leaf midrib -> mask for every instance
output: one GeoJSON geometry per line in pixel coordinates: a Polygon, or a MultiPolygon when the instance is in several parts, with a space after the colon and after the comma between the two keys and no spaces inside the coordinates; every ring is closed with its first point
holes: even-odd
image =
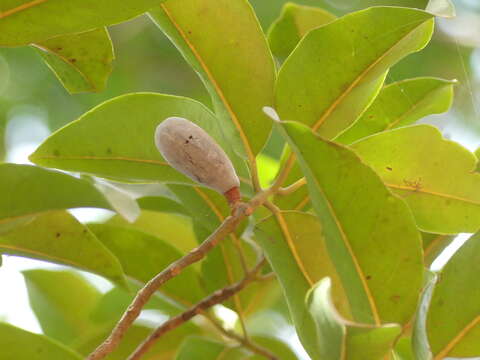
{"type": "Polygon", "coordinates": [[[374,67],[394,50],[399,43],[409,36],[415,31],[422,25],[431,19],[426,20],[419,20],[419,25],[415,27],[405,35],[398,40],[379,57],[370,64],[365,70],[360,73],[346,90],[340,94],[340,96],[330,105],[328,109],[323,112],[319,119],[312,127],[313,132],[318,130],[318,129],[338,106],[346,96],[352,92],[355,87],[363,80],[374,67]]]}
{"type": "Polygon", "coordinates": [[[217,94],[224,105],[238,131],[245,148],[248,157],[251,162],[255,162],[255,156],[247,136],[236,114],[233,110],[232,107],[226,98],[221,88],[200,54],[195,46],[190,42],[188,37],[180,26],[175,20],[165,4],[160,4],[161,9],[162,8],[166,15],[187,45],[195,57],[215,89],[217,94]]]}
{"type": "Polygon", "coordinates": [[[0,19],[1,19],[5,18],[14,14],[28,9],[34,6],[39,5],[43,3],[49,1],[47,0],[34,0],[16,7],[5,11],[0,13],[0,19]]]}

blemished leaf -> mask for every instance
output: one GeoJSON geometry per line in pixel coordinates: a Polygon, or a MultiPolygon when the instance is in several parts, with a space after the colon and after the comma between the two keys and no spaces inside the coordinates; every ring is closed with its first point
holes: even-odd
{"type": "MultiPolygon", "coordinates": [[[[142,283],[146,283],[157,274],[173,262],[184,255],[171,245],[160,239],[137,230],[103,224],[90,224],[89,227],[95,234],[100,241],[118,258],[124,269],[125,273],[129,276],[142,283]]],[[[188,306],[197,302],[204,297],[204,293],[200,286],[198,275],[192,268],[187,268],[179,275],[161,287],[160,292],[184,305],[188,306]]]]}
{"type": "Polygon", "coordinates": [[[353,323],[343,319],[337,314],[332,302],[330,295],[331,280],[326,278],[317,283],[307,296],[307,304],[316,324],[318,336],[318,346],[321,353],[320,359],[324,360],[335,359],[360,359],[379,360],[384,359],[397,337],[401,332],[401,326],[394,324],[388,324],[381,326],[366,325],[353,323]]]}
{"type": "Polygon", "coordinates": [[[193,184],[191,180],[170,166],[162,157],[154,144],[154,132],[159,123],[169,117],[176,116],[185,118],[199,125],[217,141],[228,154],[229,150],[215,116],[202,104],[191,99],[153,93],[132,93],[115,98],[99,105],[51,135],[30,157],[31,161],[39,165],[61,169],[81,172],[126,181],[161,181],[193,184]]]}
{"type": "Polygon", "coordinates": [[[438,275],[438,279],[422,297],[421,315],[417,320],[415,331],[418,340],[415,349],[418,359],[427,359],[440,360],[446,358],[480,357],[480,344],[478,340],[480,333],[480,305],[478,301],[480,294],[480,287],[478,283],[478,274],[480,270],[480,237],[478,233],[468,239],[452,257],[438,275]]]}
{"type": "Polygon", "coordinates": [[[430,267],[433,262],[443,251],[447,246],[451,244],[456,237],[456,235],[435,234],[422,232],[422,237],[424,253],[424,262],[426,267],[430,267]]]}
{"type": "Polygon", "coordinates": [[[352,124],[372,101],[382,86],[387,69],[410,53],[421,50],[429,41],[433,30],[433,16],[423,11],[406,8],[384,7],[374,7],[347,15],[308,33],[293,51],[280,70],[275,92],[275,101],[277,109],[282,119],[302,122],[326,138],[333,138],[352,124]]]}
{"type": "Polygon", "coordinates": [[[273,23],[268,32],[268,39],[271,50],[274,55],[281,60],[287,58],[303,37],[311,30],[326,24],[336,19],[336,16],[322,9],[316,7],[301,5],[293,3],[286,3],[283,7],[280,17],[273,23]]]}
{"type": "Polygon", "coordinates": [[[377,172],[387,186],[395,193],[402,197],[409,205],[415,217],[418,226],[422,231],[435,233],[452,234],[463,232],[476,232],[480,227],[480,174],[474,172],[477,160],[474,155],[457,143],[443,138],[439,130],[429,125],[418,125],[397,129],[372,136],[356,143],[352,147],[361,158],[377,172]]]}
{"type": "Polygon", "coordinates": [[[58,342],[51,339],[43,335],[35,334],[24,330],[6,323],[0,322],[0,346],[1,350],[0,359],[31,360],[44,360],[51,359],[74,360],[82,360],[82,356],[58,342]]]}
{"type": "Polygon", "coordinates": [[[346,144],[350,144],[360,139],[379,132],[400,127],[411,124],[427,115],[443,113],[449,109],[453,100],[453,87],[456,81],[451,81],[435,78],[426,78],[415,78],[392,83],[384,87],[372,104],[352,126],[336,138],[335,141],[346,144]]]}
{"type": "Polygon", "coordinates": [[[248,353],[241,347],[234,347],[215,341],[205,338],[193,336],[186,339],[181,346],[174,360],[189,360],[197,358],[201,354],[203,360],[222,360],[220,359],[239,360],[244,359],[248,353]]]}
{"type": "Polygon", "coordinates": [[[451,0],[430,0],[428,4],[427,3],[426,11],[430,12],[435,15],[437,16],[449,18],[457,16],[456,15],[456,13],[455,8],[451,0]]]}
{"type": "Polygon", "coordinates": [[[58,0],[13,0],[0,3],[0,46],[16,46],[27,45],[40,42],[60,35],[83,32],[126,21],[135,17],[158,5],[163,0],[138,0],[119,3],[113,0],[72,0],[68,1],[58,0]]]}
{"type": "Polygon", "coordinates": [[[349,149],[340,145],[321,138],[304,125],[292,122],[282,122],[277,125],[295,153],[305,176],[314,209],[322,224],[328,252],[338,272],[348,298],[353,320],[360,323],[379,325],[385,322],[405,324],[413,314],[421,287],[423,275],[423,264],[420,234],[416,228],[414,219],[407,205],[401,199],[389,192],[376,173],[349,149]]]}
{"type": "Polygon", "coordinates": [[[56,271],[40,269],[23,271],[29,297],[30,305],[36,316],[45,335],[50,337],[67,345],[70,345],[78,339],[88,333],[95,331],[96,328],[89,318],[92,311],[96,306],[101,297],[101,293],[90,283],[77,273],[69,271],[56,271]]]}
{"type": "Polygon", "coordinates": [[[217,114],[222,121],[222,128],[237,152],[246,155],[251,162],[264,146],[271,130],[271,123],[262,111],[262,107],[273,103],[273,96],[275,76],[274,62],[264,35],[249,2],[245,0],[185,0],[179,1],[171,0],[163,3],[149,13],[152,19],[170,39],[201,78],[210,94],[217,114]]]}
{"type": "Polygon", "coordinates": [[[86,92],[100,92],[105,88],[107,79],[112,70],[112,63],[114,59],[113,47],[107,29],[101,28],[78,34],[72,34],[60,36],[35,44],[34,45],[40,55],[61,82],[68,92],[72,94],[86,92]]]}
{"type": "Polygon", "coordinates": [[[27,257],[71,266],[97,274],[106,278],[121,286],[127,286],[123,271],[119,261],[88,229],[67,212],[62,211],[44,213],[37,216],[31,221],[7,233],[0,235],[0,252],[7,254],[27,257]]]}
{"type": "Polygon", "coordinates": [[[275,217],[271,216],[258,224],[255,230],[255,234],[283,288],[298,335],[304,347],[313,359],[320,359],[320,353],[317,342],[316,327],[312,316],[305,305],[305,298],[308,292],[316,282],[327,276],[333,279],[334,289],[335,307],[348,317],[351,317],[344,290],[335,268],[328,255],[322,229],[318,220],[314,215],[291,211],[289,212],[279,212],[275,217]]]}

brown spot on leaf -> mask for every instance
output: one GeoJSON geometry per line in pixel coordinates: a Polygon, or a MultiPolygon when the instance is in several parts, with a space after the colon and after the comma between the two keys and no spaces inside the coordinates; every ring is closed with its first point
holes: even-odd
{"type": "Polygon", "coordinates": [[[388,166],[386,168],[387,170],[392,171],[393,170],[392,167],[388,166]]]}
{"type": "Polygon", "coordinates": [[[371,275],[367,275],[366,278],[368,280],[369,280],[373,277],[371,275]]]}
{"type": "Polygon", "coordinates": [[[56,238],[59,238],[61,235],[61,233],[57,232],[55,235],[56,238]]]}
{"type": "Polygon", "coordinates": [[[54,150],[53,153],[54,156],[59,156],[60,154],[59,150],[54,150]]]}

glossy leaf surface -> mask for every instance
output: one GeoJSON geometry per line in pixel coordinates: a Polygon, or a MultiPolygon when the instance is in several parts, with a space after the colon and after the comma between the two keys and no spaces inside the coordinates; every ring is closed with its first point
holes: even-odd
{"type": "Polygon", "coordinates": [[[34,47],[38,48],[38,52],[45,62],[52,70],[70,94],[85,92],[100,92],[105,88],[107,79],[113,67],[112,63],[114,59],[113,46],[106,28],[101,28],[78,34],[71,34],[57,37],[35,44],[34,47]]]}
{"type": "Polygon", "coordinates": [[[452,141],[444,139],[437,129],[428,125],[418,125],[398,129],[372,136],[353,145],[353,148],[366,163],[374,168],[388,187],[407,202],[415,216],[418,227],[422,230],[428,232],[448,234],[456,234],[462,232],[474,232],[480,228],[480,196],[478,190],[480,186],[480,174],[474,172],[477,160],[474,155],[460,145],[452,141]]]}
{"type": "Polygon", "coordinates": [[[272,25],[268,33],[268,40],[273,54],[281,60],[286,59],[305,35],[311,30],[326,24],[336,19],[336,16],[320,8],[309,6],[300,5],[293,3],[287,3],[283,6],[281,16],[272,25]]]}
{"type": "Polygon", "coordinates": [[[449,109],[453,100],[453,87],[456,82],[433,78],[416,78],[392,83],[384,87],[372,104],[362,115],[355,124],[334,140],[342,143],[349,144],[373,134],[387,130],[408,125],[428,115],[442,113],[449,109]]]}
{"type": "Polygon", "coordinates": [[[114,0],[72,0],[68,1],[58,0],[7,0],[0,4],[0,46],[16,46],[37,43],[64,34],[84,32],[108,25],[119,23],[128,20],[145,12],[160,2],[156,0],[130,0],[120,3],[114,0]]]}
{"type": "Polygon", "coordinates": [[[222,127],[238,152],[246,155],[251,161],[263,147],[270,133],[271,123],[262,111],[262,107],[273,103],[273,94],[275,75],[273,59],[262,31],[249,2],[245,0],[184,0],[180,1],[170,0],[160,5],[157,9],[150,11],[150,15],[154,21],[172,41],[203,81],[212,98],[215,110],[222,122],[222,127]]]}
{"type": "Polygon", "coordinates": [[[216,119],[208,109],[194,100],[180,97],[150,93],[134,93],[115,98],[101,104],[53,134],[30,156],[30,160],[36,164],[66,170],[90,173],[99,176],[128,181],[166,181],[192,184],[191,180],[168,165],[162,157],[154,144],[154,135],[156,126],[168,117],[175,116],[183,117],[197,124],[210,134],[229,153],[216,119]]]}
{"type": "Polygon", "coordinates": [[[322,224],[329,254],[337,269],[349,301],[353,319],[358,322],[378,325],[384,322],[406,323],[413,313],[421,286],[423,275],[421,240],[410,211],[403,201],[389,192],[379,177],[350,150],[340,145],[324,140],[317,136],[308,128],[298,123],[285,122],[277,125],[296,154],[306,178],[314,209],[322,224]]]}
{"type": "Polygon", "coordinates": [[[0,248],[2,253],[32,258],[67,265],[98,274],[122,286],[127,286],[122,268],[116,257],[83,225],[67,212],[59,211],[42,213],[29,222],[11,231],[0,236],[0,248]]]}
{"type": "Polygon", "coordinates": [[[374,7],[350,14],[310,32],[300,43],[281,68],[276,87],[276,107],[282,119],[302,122],[312,128],[325,138],[333,138],[352,124],[372,101],[382,86],[387,69],[407,55],[421,49],[429,42],[433,29],[432,15],[422,11],[405,8],[383,7],[374,7]]]}

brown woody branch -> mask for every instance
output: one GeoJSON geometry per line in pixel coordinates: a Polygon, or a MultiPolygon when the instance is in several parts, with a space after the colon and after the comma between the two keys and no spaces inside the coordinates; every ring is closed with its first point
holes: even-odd
{"type": "Polygon", "coordinates": [[[272,186],[271,188],[258,194],[247,203],[240,203],[234,210],[232,216],[227,217],[219,227],[202,243],[183,257],[174,262],[148,282],[138,293],[110,334],[107,339],[94,350],[87,358],[87,360],[99,360],[105,357],[117,347],[128,329],[139,315],[144,306],[155,292],[167,281],[181,273],[183,269],[192,264],[199,261],[222,240],[228,235],[233,232],[239,223],[253,212],[258,206],[262,205],[273,192],[276,189],[272,186]]]}
{"type": "MultiPolygon", "coordinates": [[[[195,316],[215,305],[223,302],[243,289],[247,284],[255,279],[257,274],[265,263],[265,258],[263,257],[252,270],[248,272],[242,280],[234,284],[217,291],[182,313],[168,320],[150,334],[148,338],[141,344],[137,348],[130,356],[127,360],[138,360],[152,347],[158,338],[189,320],[195,316]]],[[[248,348],[257,353],[262,355],[271,360],[278,360],[275,356],[268,351],[252,343],[248,340],[240,337],[236,337],[237,340],[248,348]]],[[[230,332],[228,335],[233,336],[230,332]]]]}

